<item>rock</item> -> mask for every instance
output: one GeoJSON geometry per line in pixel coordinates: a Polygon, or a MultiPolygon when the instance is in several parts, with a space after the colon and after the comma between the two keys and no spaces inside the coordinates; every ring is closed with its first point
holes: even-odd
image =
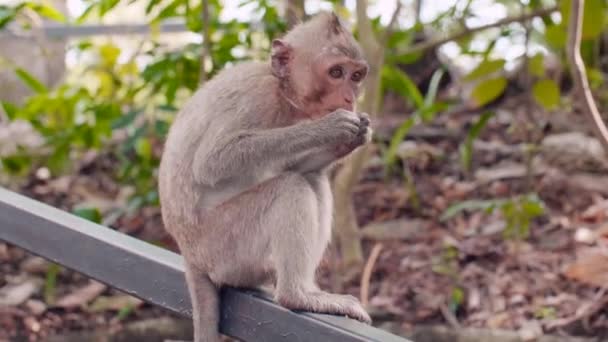
{"type": "Polygon", "coordinates": [[[562,133],[550,135],[544,138],[541,144],[541,155],[546,162],[554,167],[570,172],[604,172],[608,171],[608,161],[604,154],[603,148],[598,140],[579,132],[562,133]]]}
{"type": "Polygon", "coordinates": [[[47,305],[43,302],[38,300],[32,299],[28,299],[25,303],[26,308],[33,314],[37,316],[41,315],[43,313],[47,310],[47,305]]]}
{"type": "Polygon", "coordinates": [[[16,306],[22,304],[38,291],[41,287],[42,283],[39,279],[33,278],[28,278],[25,280],[17,284],[11,284],[7,285],[0,289],[0,306],[16,306]]]}
{"type": "Polygon", "coordinates": [[[40,257],[36,256],[32,256],[27,258],[20,264],[20,268],[25,271],[29,273],[36,274],[42,274],[46,273],[49,267],[50,263],[46,260],[40,257]]]}

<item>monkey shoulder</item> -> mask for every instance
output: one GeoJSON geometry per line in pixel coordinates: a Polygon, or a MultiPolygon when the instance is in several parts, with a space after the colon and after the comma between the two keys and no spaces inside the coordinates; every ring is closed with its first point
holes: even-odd
{"type": "Polygon", "coordinates": [[[259,113],[267,113],[276,110],[278,79],[272,73],[268,62],[248,61],[235,64],[222,70],[200,88],[190,101],[187,107],[192,108],[189,112],[193,111],[209,120],[219,119],[226,123],[232,118],[237,122],[245,123],[249,119],[259,119],[259,113]]]}

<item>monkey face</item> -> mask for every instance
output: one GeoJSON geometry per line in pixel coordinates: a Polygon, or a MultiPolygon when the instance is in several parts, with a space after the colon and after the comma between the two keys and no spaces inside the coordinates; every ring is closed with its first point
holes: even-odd
{"type": "Polygon", "coordinates": [[[312,68],[319,85],[318,90],[313,99],[319,102],[324,113],[329,113],[339,109],[345,109],[353,112],[355,102],[359,94],[361,84],[365,78],[368,72],[368,64],[363,60],[350,57],[344,54],[339,48],[333,47],[328,51],[321,54],[315,61],[312,68]]]}

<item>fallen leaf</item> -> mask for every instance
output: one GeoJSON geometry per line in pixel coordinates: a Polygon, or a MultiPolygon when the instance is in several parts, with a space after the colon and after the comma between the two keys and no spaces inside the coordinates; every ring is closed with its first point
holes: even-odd
{"type": "Polygon", "coordinates": [[[99,297],[92,303],[90,307],[90,311],[94,312],[109,311],[118,311],[126,307],[137,307],[143,303],[143,301],[137,298],[127,295],[117,295],[115,296],[105,296],[99,297]]]}
{"type": "Polygon", "coordinates": [[[361,233],[364,238],[375,240],[409,240],[420,236],[425,232],[428,225],[428,221],[417,219],[400,219],[396,220],[393,220],[382,222],[371,223],[362,229],[361,233]]]}
{"type": "Polygon", "coordinates": [[[55,306],[68,309],[83,306],[97,297],[104,291],[106,290],[107,286],[104,284],[91,280],[88,285],[84,286],[69,294],[61,298],[56,302],[55,306]]]}
{"type": "Polygon", "coordinates": [[[602,252],[598,249],[590,249],[587,251],[583,252],[578,256],[576,261],[566,267],[564,272],[565,276],[578,281],[595,286],[604,287],[608,282],[608,255],[602,252]]]}

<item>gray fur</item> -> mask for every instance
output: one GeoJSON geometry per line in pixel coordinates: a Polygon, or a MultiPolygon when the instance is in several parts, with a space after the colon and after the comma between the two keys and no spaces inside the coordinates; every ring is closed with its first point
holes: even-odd
{"type": "Polygon", "coordinates": [[[303,116],[300,108],[294,108],[282,97],[280,81],[273,73],[269,64],[249,61],[224,70],[198,90],[177,116],[168,135],[159,173],[159,189],[163,219],[167,230],[176,240],[187,264],[187,281],[192,299],[195,342],[218,342],[219,301],[217,291],[220,286],[257,287],[268,284],[275,286],[275,299],[286,308],[348,316],[369,323],[371,319],[355,297],[322,292],[316,285],[314,275],[331,236],[333,202],[327,171],[332,164],[369,140],[371,133],[368,116],[341,109],[314,118],[303,116]]]}

